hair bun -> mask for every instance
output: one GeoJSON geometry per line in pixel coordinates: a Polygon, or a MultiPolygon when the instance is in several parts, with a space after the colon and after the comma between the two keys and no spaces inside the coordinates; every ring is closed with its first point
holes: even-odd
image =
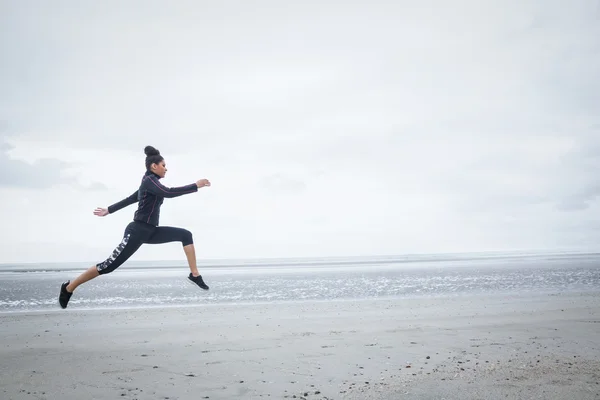
{"type": "Polygon", "coordinates": [[[144,150],[145,154],[149,157],[151,156],[160,155],[160,153],[158,150],[151,146],[146,146],[144,150]]]}

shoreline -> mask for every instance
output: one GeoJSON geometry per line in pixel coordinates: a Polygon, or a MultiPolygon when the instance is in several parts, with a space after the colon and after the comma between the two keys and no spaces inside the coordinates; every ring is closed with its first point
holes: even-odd
{"type": "MultiPolygon", "coordinates": [[[[272,269],[277,268],[289,268],[298,269],[319,267],[345,268],[392,265],[396,268],[415,263],[415,267],[420,268],[429,263],[435,266],[442,264],[467,262],[472,263],[502,262],[511,261],[523,262],[534,261],[547,261],[577,260],[591,258],[600,260],[600,250],[584,250],[546,251],[532,250],[466,252],[434,253],[382,254],[345,256],[285,257],[220,258],[210,259],[203,258],[197,261],[198,268],[219,270],[226,269],[235,269],[246,270],[256,268],[272,269]]],[[[69,272],[85,270],[90,266],[96,264],[98,260],[57,262],[59,261],[4,262],[0,263],[0,272],[28,273],[43,272],[69,272]]],[[[159,260],[154,258],[146,260],[129,260],[126,265],[127,269],[131,271],[147,269],[187,269],[187,262],[184,258],[159,260]]],[[[456,268],[461,265],[451,265],[456,268]]]]}
{"type": "Polygon", "coordinates": [[[55,307],[43,309],[26,310],[0,310],[0,317],[14,315],[28,316],[61,313],[81,313],[123,311],[136,311],[170,309],[211,308],[230,308],[264,306],[315,304],[365,302],[390,302],[437,301],[459,299],[470,300],[496,298],[521,298],[526,299],[565,296],[584,296],[598,294],[600,297],[600,290],[592,287],[588,289],[571,289],[559,291],[550,288],[526,291],[521,290],[489,292],[465,292],[433,294],[415,294],[365,297],[341,297],[329,299],[288,299],[245,301],[199,302],[192,304],[160,304],[156,305],[146,304],[134,306],[106,306],[80,307],[71,303],[68,308],[64,310],[59,307],[57,297],[55,307]]]}

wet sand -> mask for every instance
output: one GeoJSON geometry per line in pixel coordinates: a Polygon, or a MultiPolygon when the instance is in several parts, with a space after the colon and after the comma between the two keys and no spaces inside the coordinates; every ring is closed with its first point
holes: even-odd
{"type": "Polygon", "coordinates": [[[54,312],[0,314],[0,332],[3,339],[0,348],[0,399],[283,399],[287,398],[310,399],[600,399],[600,292],[569,294],[525,294],[401,300],[377,300],[241,305],[220,305],[128,310],[78,310],[74,307],[54,312]]]}

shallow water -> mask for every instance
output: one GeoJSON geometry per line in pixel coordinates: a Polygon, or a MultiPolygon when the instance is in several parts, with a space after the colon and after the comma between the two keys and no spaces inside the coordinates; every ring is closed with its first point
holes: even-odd
{"type": "MultiPolygon", "coordinates": [[[[122,266],[112,274],[100,277],[81,286],[72,297],[69,308],[119,308],[228,303],[252,303],[307,300],[330,300],[411,297],[497,293],[592,291],[600,290],[600,254],[563,255],[552,255],[438,256],[323,259],[224,261],[210,265],[200,264],[199,268],[211,290],[204,291],[189,284],[185,279],[189,271],[185,264],[140,262],[122,266]]],[[[72,279],[88,266],[38,264],[34,265],[7,265],[0,267],[0,312],[55,310],[59,308],[57,301],[60,284],[67,279],[72,279]]]]}

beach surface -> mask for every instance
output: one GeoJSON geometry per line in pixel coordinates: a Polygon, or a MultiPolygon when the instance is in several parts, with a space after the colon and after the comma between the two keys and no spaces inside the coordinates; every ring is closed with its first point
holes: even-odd
{"type": "Polygon", "coordinates": [[[600,291],[575,293],[534,293],[455,296],[409,299],[377,299],[213,305],[132,309],[89,310],[73,309],[0,314],[0,331],[3,340],[0,349],[0,399],[11,399],[286,399],[600,399],[600,291]]]}

